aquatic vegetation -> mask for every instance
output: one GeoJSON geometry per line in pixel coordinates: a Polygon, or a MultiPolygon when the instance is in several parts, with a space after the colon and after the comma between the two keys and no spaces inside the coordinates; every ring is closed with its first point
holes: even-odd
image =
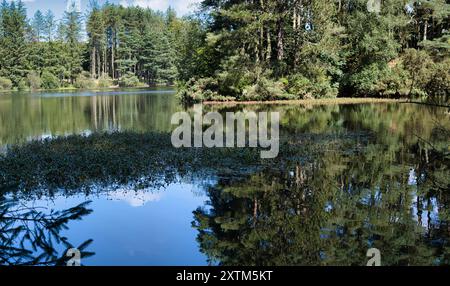
{"type": "Polygon", "coordinates": [[[0,156],[0,190],[7,191],[23,190],[21,191],[54,189],[63,188],[67,190],[85,188],[94,183],[109,184],[113,183],[126,184],[133,181],[138,188],[158,183],[162,180],[173,181],[179,176],[205,172],[223,175],[245,175],[263,169],[277,169],[308,160],[325,150],[354,150],[349,146],[358,146],[351,143],[355,140],[361,140],[362,134],[351,135],[345,134],[340,137],[331,134],[317,135],[311,134],[281,135],[280,156],[273,160],[264,160],[260,158],[260,150],[254,148],[173,148],[169,133],[98,133],[88,136],[70,136],[31,142],[21,146],[16,145],[8,149],[5,154],[0,156]]]}

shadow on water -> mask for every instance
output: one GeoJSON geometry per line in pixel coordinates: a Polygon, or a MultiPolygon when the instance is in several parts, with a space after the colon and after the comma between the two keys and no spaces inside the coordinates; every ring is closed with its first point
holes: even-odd
{"type": "Polygon", "coordinates": [[[1,196],[0,199],[0,265],[33,266],[65,266],[73,256],[67,256],[67,250],[77,248],[80,252],[80,258],[84,259],[92,256],[96,254],[87,250],[93,240],[87,240],[79,246],[75,246],[71,244],[69,239],[61,235],[62,231],[67,229],[67,225],[73,221],[80,220],[92,212],[88,207],[90,202],[86,202],[72,208],[61,211],[54,211],[46,212],[43,208],[35,207],[29,207],[18,203],[14,200],[1,196]]]}

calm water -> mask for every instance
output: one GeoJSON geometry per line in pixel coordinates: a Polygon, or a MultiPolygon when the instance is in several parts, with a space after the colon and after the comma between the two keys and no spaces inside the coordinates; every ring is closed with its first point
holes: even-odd
{"type": "MultiPolygon", "coordinates": [[[[246,172],[243,176],[225,174],[219,169],[215,173],[191,172],[191,176],[175,177],[161,186],[139,188],[128,184],[105,187],[96,186],[89,191],[66,192],[62,189],[34,193],[29,196],[18,196],[11,190],[0,193],[0,228],[0,246],[11,245],[12,233],[4,230],[25,224],[32,230],[43,229],[43,233],[31,232],[42,243],[20,242],[27,232],[23,230],[15,239],[13,252],[0,251],[0,264],[21,264],[37,256],[49,245],[60,257],[69,247],[62,238],[66,237],[71,246],[77,247],[88,241],[83,265],[366,265],[366,251],[373,246],[381,250],[383,265],[438,265],[450,263],[449,239],[450,235],[449,212],[450,197],[449,144],[450,117],[448,109],[412,104],[364,104],[360,105],[292,106],[253,106],[213,107],[223,112],[240,110],[277,111],[281,113],[281,134],[296,134],[299,163],[287,165],[274,160],[274,168],[246,172]],[[303,157],[301,150],[307,147],[318,151],[303,157]],[[86,201],[90,204],[72,209],[86,201]]],[[[23,145],[28,141],[78,134],[88,135],[98,131],[171,132],[170,118],[173,113],[184,110],[170,89],[125,91],[68,93],[0,94],[0,144],[3,154],[9,147],[23,145]]]]}

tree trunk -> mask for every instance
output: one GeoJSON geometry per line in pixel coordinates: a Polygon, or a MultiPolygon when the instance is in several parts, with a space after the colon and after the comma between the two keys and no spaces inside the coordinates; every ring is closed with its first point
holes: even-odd
{"type": "Polygon", "coordinates": [[[103,52],[103,72],[102,77],[104,78],[107,73],[107,48],[106,44],[105,44],[103,52]]]}
{"type": "Polygon", "coordinates": [[[282,61],[284,58],[284,14],[283,16],[284,10],[284,5],[280,2],[278,5],[278,12],[277,29],[278,29],[277,34],[277,57],[278,61],[282,61]]]}
{"type": "Polygon", "coordinates": [[[101,60],[101,56],[99,48],[98,47],[96,48],[97,52],[97,76],[100,76],[101,74],[101,65],[102,67],[101,60]]]}
{"type": "Polygon", "coordinates": [[[282,61],[284,57],[284,33],[283,24],[283,20],[280,19],[278,25],[278,31],[277,48],[278,52],[277,53],[277,57],[278,61],[282,61]]]}
{"type": "Polygon", "coordinates": [[[271,37],[270,30],[271,29],[267,28],[267,43],[266,60],[269,62],[271,59],[272,52],[271,37]]]}
{"type": "Polygon", "coordinates": [[[94,78],[96,77],[96,51],[95,44],[92,48],[91,53],[91,77],[94,78]]]}
{"type": "Polygon", "coordinates": [[[114,55],[115,51],[115,33],[113,30],[112,37],[111,54],[111,72],[112,78],[114,81],[115,77],[115,69],[114,65],[115,57],[114,55]]]}
{"type": "Polygon", "coordinates": [[[425,20],[424,29],[424,33],[423,40],[425,41],[427,40],[428,26],[428,20],[429,19],[425,20]]]}

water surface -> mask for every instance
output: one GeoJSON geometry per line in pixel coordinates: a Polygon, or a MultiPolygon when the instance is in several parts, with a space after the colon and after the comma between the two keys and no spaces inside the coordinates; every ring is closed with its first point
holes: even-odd
{"type": "MultiPolygon", "coordinates": [[[[378,104],[307,106],[302,105],[264,106],[205,107],[223,112],[245,110],[281,112],[281,133],[288,136],[298,150],[296,158],[288,162],[276,158],[270,168],[250,169],[245,172],[232,172],[209,166],[215,172],[202,172],[201,168],[170,179],[159,185],[141,187],[127,183],[108,186],[101,184],[75,191],[42,187],[40,191],[16,192],[6,188],[0,199],[0,209],[7,214],[0,219],[0,228],[5,230],[23,223],[29,209],[34,209],[34,221],[26,220],[31,229],[40,229],[39,215],[50,214],[51,210],[61,211],[60,217],[67,216],[67,221],[58,221],[67,227],[47,223],[43,237],[52,237],[54,252],[61,256],[68,247],[60,241],[63,236],[74,248],[88,241],[86,250],[90,254],[81,262],[88,265],[366,265],[366,251],[373,246],[381,250],[383,265],[436,265],[449,264],[449,142],[450,116],[447,109],[406,103],[378,104]],[[86,201],[85,210],[72,208],[86,201]]],[[[24,146],[32,140],[99,132],[171,132],[170,117],[175,112],[184,110],[171,90],[127,90],[104,92],[13,94],[0,94],[0,145],[5,152],[10,146],[24,146]]],[[[45,243],[34,248],[29,242],[23,245],[16,239],[14,255],[0,250],[0,264],[21,264],[40,254],[45,243]],[[32,252],[25,255],[20,249],[32,252]]],[[[0,246],[10,244],[6,233],[0,237],[0,246]]],[[[23,230],[18,237],[27,235],[23,230]]]]}

